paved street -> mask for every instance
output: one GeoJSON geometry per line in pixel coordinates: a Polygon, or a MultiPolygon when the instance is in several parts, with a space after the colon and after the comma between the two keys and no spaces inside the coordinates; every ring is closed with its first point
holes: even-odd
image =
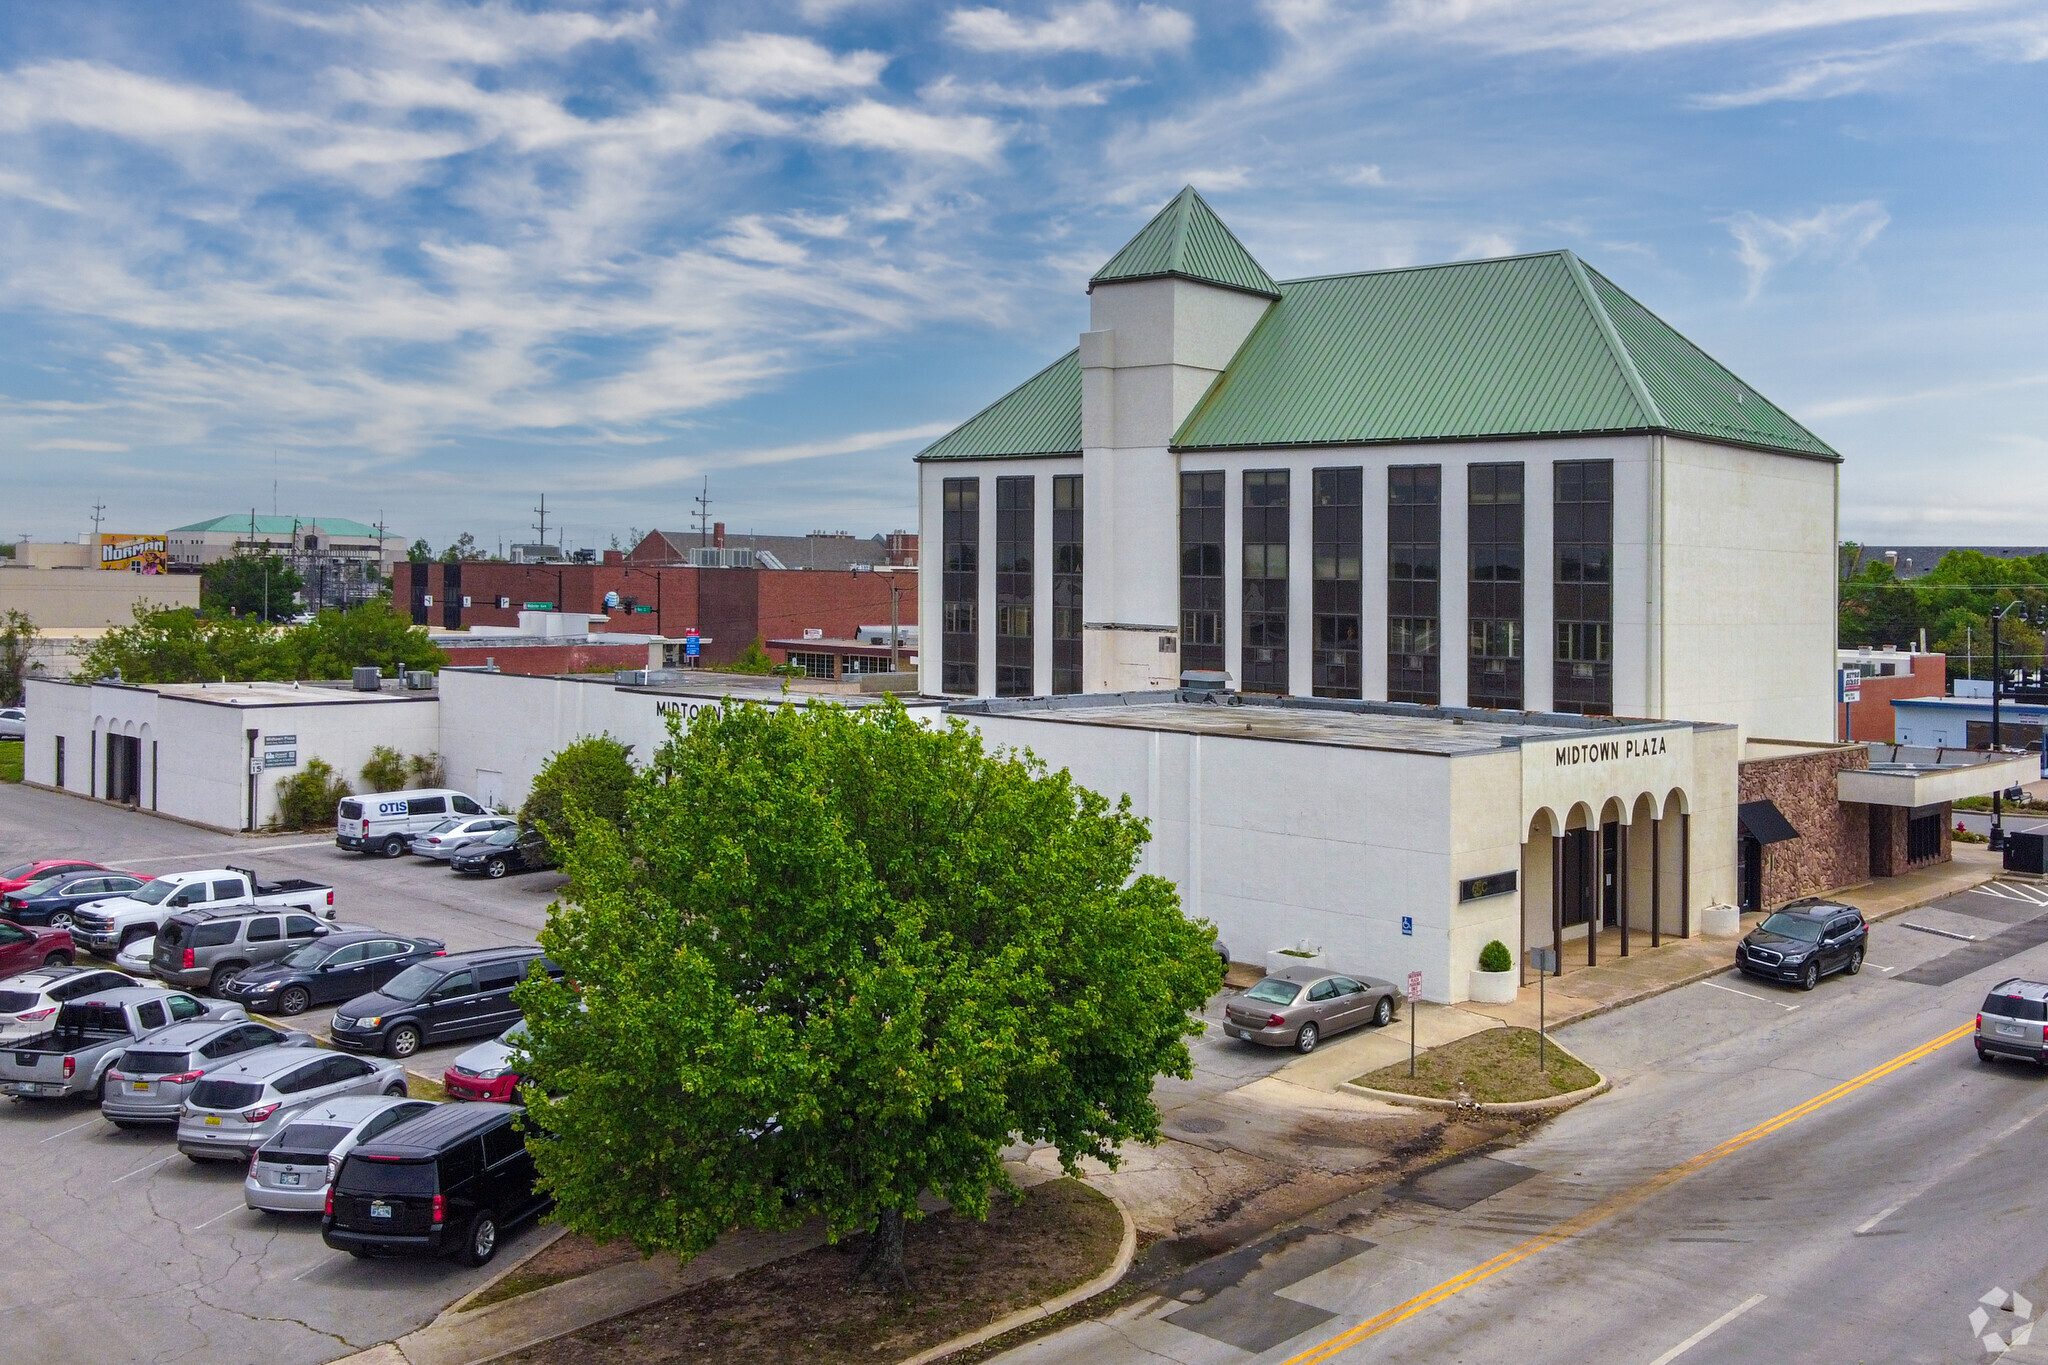
{"type": "Polygon", "coordinates": [[[2036,1174],[2048,1157],[2048,1075],[2017,1064],[1980,1065],[1963,1033],[1987,986],[2014,972],[2048,973],[2048,891],[2003,883],[1879,925],[1866,972],[1805,994],[1725,976],[1563,1030],[1561,1039],[1616,1080],[1615,1092],[1570,1112],[1521,1145],[1447,1165],[1384,1198],[1366,1198],[1191,1271],[1156,1297],[1008,1354],[1009,1365],[1407,1360],[1615,1365],[1798,1360],[1981,1360],[1967,1316],[1993,1285],[2048,1303],[2048,1248],[2037,1235],[2036,1174]],[[1869,1073],[1952,1034],[1919,1057],[1873,1077],[1869,1073]]]}
{"type": "MultiPolygon", "coordinates": [[[[9,1102],[0,1105],[0,1247],[0,1327],[7,1361],[192,1362],[266,1361],[284,1365],[327,1360],[418,1327],[491,1273],[444,1262],[357,1262],[322,1245],[316,1218],[274,1218],[242,1207],[239,1165],[191,1163],[176,1153],[168,1131],[120,1132],[86,1102],[9,1102]]],[[[0,865],[33,856],[80,856],[149,873],[224,864],[253,867],[261,876],[308,876],[334,885],[339,919],[440,936],[455,950],[532,940],[560,878],[551,873],[482,882],[412,858],[388,862],[342,852],[316,834],[240,840],[70,797],[0,785],[0,865]]],[[[421,1050],[411,1069],[435,1077],[469,1042],[421,1050]]],[[[290,1024],[321,1034],[332,1008],[297,1016],[290,1024]]]]}

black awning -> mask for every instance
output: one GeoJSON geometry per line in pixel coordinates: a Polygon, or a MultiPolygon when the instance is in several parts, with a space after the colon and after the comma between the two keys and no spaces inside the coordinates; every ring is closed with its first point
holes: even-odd
{"type": "Polygon", "coordinates": [[[1742,802],[1738,808],[1738,821],[1743,831],[1763,846],[1800,837],[1799,833],[1770,799],[1742,802]]]}

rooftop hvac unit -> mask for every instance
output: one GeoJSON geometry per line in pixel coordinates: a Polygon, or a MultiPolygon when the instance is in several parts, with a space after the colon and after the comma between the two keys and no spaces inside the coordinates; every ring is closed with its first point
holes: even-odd
{"type": "Polygon", "coordinates": [[[404,686],[409,690],[419,691],[430,690],[435,686],[435,675],[429,670],[408,670],[403,673],[404,686]]]}
{"type": "Polygon", "coordinates": [[[615,675],[615,681],[621,686],[648,686],[650,681],[649,670],[643,669],[635,670],[616,670],[615,675]]]}
{"type": "Polygon", "coordinates": [[[377,666],[359,666],[353,669],[353,685],[355,690],[363,692],[375,692],[381,689],[381,672],[377,666]]]}

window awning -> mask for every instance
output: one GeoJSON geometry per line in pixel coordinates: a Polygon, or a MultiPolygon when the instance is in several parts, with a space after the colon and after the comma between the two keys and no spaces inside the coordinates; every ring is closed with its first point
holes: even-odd
{"type": "Polygon", "coordinates": [[[1738,820],[1742,830],[1760,843],[1766,845],[1800,837],[1796,830],[1770,799],[1742,802],[1738,808],[1738,820]]]}

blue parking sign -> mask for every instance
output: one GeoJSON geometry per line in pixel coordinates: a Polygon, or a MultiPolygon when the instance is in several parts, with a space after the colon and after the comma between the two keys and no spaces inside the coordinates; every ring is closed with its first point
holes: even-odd
{"type": "Polygon", "coordinates": [[[700,638],[693,630],[685,637],[685,656],[691,658],[701,657],[701,643],[700,638]]]}
{"type": "Polygon", "coordinates": [[[1403,936],[1412,936],[1413,932],[1413,920],[1411,916],[1403,916],[1401,919],[1401,932],[1403,936]]]}

